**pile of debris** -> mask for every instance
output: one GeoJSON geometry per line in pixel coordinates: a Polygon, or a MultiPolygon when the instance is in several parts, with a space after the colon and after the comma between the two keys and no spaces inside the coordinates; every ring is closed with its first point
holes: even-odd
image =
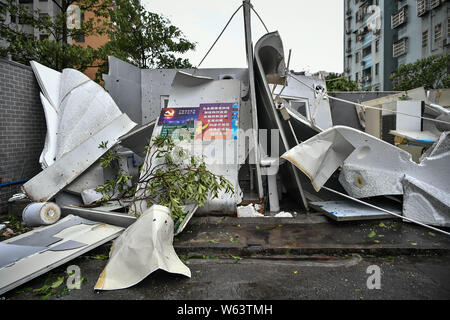
{"type": "MultiPolygon", "coordinates": [[[[331,108],[335,98],[327,92],[325,80],[293,73],[285,63],[283,45],[278,32],[265,34],[256,44],[254,57],[249,55],[249,68],[228,70],[212,69],[194,71],[200,74],[195,76],[188,72],[169,70],[147,70],[142,78],[152,82],[157,77],[174,80],[168,85],[161,80],[154,94],[161,104],[151,105],[152,118],[139,127],[116,104],[111,96],[117,96],[120,86],[115,83],[127,76],[110,70],[108,77],[111,94],[76,70],[66,69],[61,73],[35,62],[31,63],[42,92],[41,99],[46,118],[47,134],[40,161],[43,170],[22,186],[24,194],[31,202],[23,211],[23,222],[38,228],[0,243],[0,295],[98,246],[118,237],[111,250],[109,262],[99,277],[94,289],[105,290],[128,288],[158,269],[191,277],[190,271],[177,256],[173,248],[173,236],[182,232],[195,212],[217,212],[249,217],[271,216],[292,218],[298,214],[280,211],[279,202],[285,191],[297,200],[299,210],[317,208],[336,220],[370,219],[398,217],[447,233],[432,226],[450,227],[450,135],[449,90],[427,91],[423,88],[362,103],[339,99],[355,107],[347,110],[349,119],[358,119],[358,123],[335,126],[331,108]],[[204,170],[222,179],[217,190],[186,190],[190,203],[181,203],[185,214],[182,219],[174,221],[169,208],[148,197],[152,186],[146,179],[173,160],[157,153],[148,143],[158,137],[176,139],[176,155],[181,163],[193,163],[207,155],[204,170]],[[263,146],[261,128],[277,133],[270,143],[271,152],[263,146]],[[120,172],[122,190],[99,188],[116,177],[116,171],[120,172]],[[395,128],[390,128],[384,120],[393,114],[396,118],[395,128]],[[204,201],[197,196],[203,192],[212,196],[204,201]],[[258,197],[250,199],[256,185],[258,197]],[[326,183],[338,187],[341,191],[326,187],[326,183]],[[250,149],[245,149],[246,139],[250,140],[250,149]],[[394,134],[396,145],[388,142],[394,134]],[[247,178],[250,186],[243,187],[247,178]],[[180,150],[188,150],[190,157],[180,150]]],[[[122,81],[124,86],[146,86],[152,84],[122,81]]],[[[119,63],[127,70],[127,64],[110,58],[110,64],[119,63]]],[[[192,178],[209,180],[211,176],[200,175],[192,178]]],[[[142,96],[138,106],[144,105],[142,96]]]]}

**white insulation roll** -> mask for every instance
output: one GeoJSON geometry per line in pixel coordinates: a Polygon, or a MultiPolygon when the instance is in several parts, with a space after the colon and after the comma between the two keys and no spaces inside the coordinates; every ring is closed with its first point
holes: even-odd
{"type": "Polygon", "coordinates": [[[24,223],[28,226],[32,227],[44,225],[50,225],[56,222],[60,219],[61,215],[61,210],[59,206],[55,203],[49,202],[43,202],[41,203],[32,203],[25,207],[23,211],[22,216],[24,223]]]}

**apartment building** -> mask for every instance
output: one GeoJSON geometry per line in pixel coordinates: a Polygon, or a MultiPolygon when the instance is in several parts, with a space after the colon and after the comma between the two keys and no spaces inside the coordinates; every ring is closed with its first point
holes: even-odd
{"type": "Polygon", "coordinates": [[[449,17],[449,3],[445,0],[357,0],[344,0],[345,25],[344,30],[344,73],[350,79],[358,82],[365,89],[376,91],[389,91],[393,89],[389,77],[400,65],[413,62],[429,56],[449,53],[450,36],[449,17]]]}
{"type": "MultiPolygon", "coordinates": [[[[40,10],[40,15],[47,15],[51,17],[55,17],[60,11],[57,4],[51,0],[16,0],[17,3],[19,3],[28,8],[29,12],[33,12],[38,9],[40,10]]],[[[7,12],[4,23],[18,29],[28,33],[33,34],[36,38],[43,39],[51,37],[51,35],[47,34],[43,31],[39,31],[39,30],[29,25],[23,24],[19,21],[18,17],[12,16],[7,12]]],[[[5,0],[0,0],[0,6],[4,5],[5,0]]],[[[57,0],[58,3],[61,0],[57,0]]]]}

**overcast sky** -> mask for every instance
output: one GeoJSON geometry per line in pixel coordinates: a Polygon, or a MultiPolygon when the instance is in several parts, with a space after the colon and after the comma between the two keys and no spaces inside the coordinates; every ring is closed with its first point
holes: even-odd
{"type": "MultiPolygon", "coordinates": [[[[290,70],[315,72],[322,70],[332,72],[343,72],[343,0],[252,0],[255,9],[264,21],[270,31],[279,31],[283,41],[286,57],[290,48],[292,53],[290,70]]],[[[161,14],[168,18],[172,24],[180,28],[189,40],[197,43],[196,50],[185,55],[194,66],[199,63],[236,9],[242,4],[242,0],[141,0],[145,7],[150,11],[161,14]]],[[[201,67],[246,67],[246,62],[243,17],[242,10],[235,17],[201,67]]],[[[256,15],[252,14],[253,43],[255,43],[266,32],[256,15]]]]}

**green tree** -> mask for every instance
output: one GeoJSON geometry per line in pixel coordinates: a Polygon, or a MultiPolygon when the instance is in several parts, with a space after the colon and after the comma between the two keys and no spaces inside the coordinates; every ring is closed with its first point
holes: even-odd
{"type": "Polygon", "coordinates": [[[450,55],[443,55],[441,56],[432,56],[416,61],[415,63],[403,64],[392,74],[390,78],[393,83],[394,90],[401,91],[409,90],[423,86],[428,89],[450,88],[450,77],[449,73],[450,65],[450,55]]]}
{"type": "Polygon", "coordinates": [[[83,70],[96,60],[96,51],[90,47],[85,48],[72,44],[70,40],[94,34],[100,34],[106,31],[102,18],[107,17],[107,9],[111,4],[111,0],[52,0],[58,11],[54,17],[44,14],[39,10],[31,11],[24,6],[13,0],[7,0],[6,5],[0,7],[1,16],[0,21],[0,38],[7,41],[7,46],[0,49],[0,56],[11,55],[13,60],[26,64],[30,61],[34,60],[56,70],[61,70],[68,67],[83,70]],[[95,13],[95,17],[86,20],[77,28],[72,28],[67,22],[67,15],[69,8],[74,3],[80,8],[81,12],[90,11],[95,13]],[[5,18],[7,12],[21,24],[30,26],[38,30],[40,34],[45,34],[50,36],[46,39],[40,39],[25,31],[14,23],[7,23],[5,18]]]}
{"type": "Polygon", "coordinates": [[[186,39],[180,29],[172,25],[168,19],[158,14],[149,12],[141,5],[139,0],[116,0],[114,8],[110,8],[109,13],[110,26],[108,33],[110,41],[100,48],[102,58],[105,63],[100,72],[107,70],[107,56],[112,55],[141,68],[188,68],[192,66],[187,59],[183,59],[177,56],[195,48],[195,44],[186,39]]]}
{"type": "Polygon", "coordinates": [[[343,74],[331,73],[326,77],[327,91],[332,92],[337,92],[356,91],[360,91],[361,89],[358,84],[357,82],[347,79],[343,74]]]}

